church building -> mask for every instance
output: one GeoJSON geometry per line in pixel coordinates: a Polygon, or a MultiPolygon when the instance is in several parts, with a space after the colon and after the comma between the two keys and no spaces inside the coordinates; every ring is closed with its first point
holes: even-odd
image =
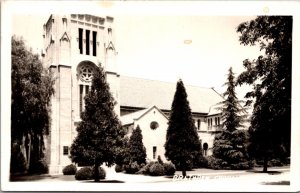
{"type": "MultiPolygon", "coordinates": [[[[156,160],[159,155],[165,160],[164,151],[164,146],[171,107],[176,88],[176,83],[171,83],[154,80],[149,80],[138,78],[122,76],[118,71],[118,65],[123,65],[121,60],[117,65],[116,60],[117,53],[116,48],[115,37],[114,18],[109,16],[102,17],[98,16],[83,14],[72,14],[70,15],[51,15],[43,27],[44,31],[43,37],[44,41],[43,62],[45,66],[52,72],[55,78],[55,93],[52,97],[51,102],[51,124],[50,135],[46,140],[46,154],[50,173],[61,173],[63,167],[71,163],[69,156],[71,144],[76,135],[76,127],[81,120],[80,114],[84,109],[84,97],[91,87],[93,69],[100,65],[104,68],[111,92],[116,102],[115,111],[119,116],[123,126],[128,132],[128,136],[138,126],[142,129],[143,141],[146,151],[148,160],[156,160]]],[[[216,104],[224,100],[214,89],[185,85],[190,105],[195,123],[203,148],[203,153],[205,156],[213,154],[211,150],[215,134],[220,130],[220,122],[221,116],[220,112],[216,110],[216,104]]]]}

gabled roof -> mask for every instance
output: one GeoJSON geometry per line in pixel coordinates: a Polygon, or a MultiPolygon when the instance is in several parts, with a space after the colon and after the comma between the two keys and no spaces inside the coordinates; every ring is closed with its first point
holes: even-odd
{"type": "MultiPolygon", "coordinates": [[[[165,82],[154,80],[149,80],[145,79],[122,76],[120,76],[120,105],[124,107],[148,108],[154,104],[161,110],[171,110],[171,107],[176,88],[176,83],[165,82]]],[[[208,114],[211,106],[212,106],[224,100],[214,89],[187,85],[185,85],[186,90],[190,107],[193,113],[203,113],[208,114]]]]}
{"type": "Polygon", "coordinates": [[[141,118],[154,108],[160,113],[168,120],[168,119],[164,113],[154,105],[149,108],[134,112],[134,113],[127,114],[123,116],[121,116],[121,119],[122,125],[126,125],[131,124],[136,120],[139,120],[141,118]]]}

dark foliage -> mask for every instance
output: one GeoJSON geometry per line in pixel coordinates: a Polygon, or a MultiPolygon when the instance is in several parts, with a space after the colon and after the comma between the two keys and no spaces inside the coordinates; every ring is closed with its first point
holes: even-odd
{"type": "Polygon", "coordinates": [[[75,177],[76,180],[90,180],[92,179],[93,171],[91,167],[84,167],[80,169],[76,172],[75,177]]]}
{"type": "Polygon", "coordinates": [[[170,176],[175,174],[176,170],[175,165],[171,163],[165,163],[163,164],[164,168],[165,174],[166,175],[170,176]]]}
{"type": "Polygon", "coordinates": [[[201,146],[196,128],[193,121],[190,107],[187,98],[187,94],[183,83],[180,79],[177,83],[176,90],[173,101],[168,126],[165,147],[165,155],[167,159],[172,161],[175,165],[177,169],[182,169],[183,176],[186,176],[186,170],[193,166],[193,161],[195,157],[201,150],[201,146]]]}
{"type": "Polygon", "coordinates": [[[141,168],[139,164],[135,161],[136,162],[131,162],[127,165],[124,165],[124,169],[126,173],[133,174],[137,173],[140,169],[141,168]]]}
{"type": "Polygon", "coordinates": [[[43,158],[42,160],[34,161],[33,160],[29,167],[29,173],[32,174],[47,174],[49,172],[48,168],[48,164],[43,158]]]}
{"type": "Polygon", "coordinates": [[[115,171],[118,173],[122,172],[124,170],[122,165],[118,165],[118,163],[115,167],[115,171]]]}
{"type": "Polygon", "coordinates": [[[120,159],[121,149],[124,148],[125,142],[124,136],[126,135],[125,131],[122,127],[117,115],[114,111],[114,106],[115,102],[109,90],[109,86],[106,80],[106,76],[101,66],[94,68],[91,90],[85,98],[85,109],[81,116],[82,120],[77,127],[78,135],[74,140],[71,147],[71,158],[73,162],[78,163],[82,162],[91,165],[95,165],[94,177],[95,181],[100,181],[98,167],[104,163],[108,166],[110,166],[120,159]]]}
{"type": "Polygon", "coordinates": [[[150,171],[150,167],[156,163],[159,163],[157,162],[152,161],[148,163],[140,169],[137,173],[138,174],[142,174],[149,175],[150,171]]]}
{"type": "Polygon", "coordinates": [[[20,145],[16,143],[15,142],[12,146],[12,150],[11,151],[12,155],[11,156],[10,169],[10,173],[23,173],[27,170],[26,167],[27,163],[23,154],[21,151],[20,145]]]}
{"type": "Polygon", "coordinates": [[[248,59],[244,60],[243,64],[246,70],[240,74],[237,80],[237,84],[248,84],[253,86],[253,90],[247,93],[245,97],[248,98],[246,105],[253,105],[253,113],[251,119],[251,125],[249,129],[250,137],[249,154],[255,158],[264,160],[264,171],[267,171],[267,164],[269,159],[274,158],[290,157],[291,121],[291,81],[292,59],[292,32],[293,18],[290,16],[260,16],[255,19],[238,25],[237,31],[241,34],[239,39],[241,44],[246,45],[259,45],[264,54],[252,61],[248,59]]]}
{"type": "Polygon", "coordinates": [[[134,129],[130,137],[129,142],[128,149],[130,158],[130,162],[137,162],[139,165],[143,163],[146,163],[146,149],[144,145],[143,144],[143,139],[142,132],[139,126],[139,124],[136,129],[134,129]]]}
{"type": "MultiPolygon", "coordinates": [[[[11,84],[12,88],[11,103],[11,147],[12,151],[17,143],[22,150],[26,163],[26,169],[33,170],[28,172],[35,173],[38,167],[32,164],[37,164],[44,156],[44,152],[45,148],[44,143],[44,136],[49,134],[50,122],[50,98],[54,91],[53,87],[54,81],[51,74],[46,70],[44,69],[41,61],[38,56],[27,50],[23,40],[13,36],[11,40],[12,41],[11,60],[12,64],[11,73],[11,84]]],[[[22,162],[24,160],[13,160],[18,158],[23,159],[20,155],[17,157],[11,154],[11,164],[22,162]]],[[[11,165],[12,168],[21,168],[18,166],[11,165]]]]}
{"type": "Polygon", "coordinates": [[[160,154],[157,159],[158,163],[160,163],[162,166],[164,164],[160,156],[160,154]]]}
{"type": "Polygon", "coordinates": [[[229,168],[233,165],[239,168],[240,163],[248,162],[249,158],[246,145],[248,133],[247,130],[237,130],[240,128],[244,127],[243,124],[245,122],[247,115],[245,111],[241,106],[241,102],[237,97],[235,91],[235,83],[236,85],[234,74],[230,67],[227,81],[225,84],[227,87],[227,89],[223,95],[225,99],[224,101],[220,103],[223,106],[219,108],[222,110],[222,116],[223,124],[222,122],[223,129],[215,137],[213,147],[213,155],[216,159],[217,157],[216,164],[220,158],[223,162],[219,167],[229,168]]]}
{"type": "Polygon", "coordinates": [[[62,169],[64,170],[62,171],[64,175],[75,175],[77,171],[77,167],[73,164],[71,164],[66,166],[62,169]]]}
{"type": "Polygon", "coordinates": [[[149,169],[149,174],[152,176],[161,176],[165,175],[164,165],[163,167],[163,165],[159,163],[156,163],[152,165],[149,169]]]}

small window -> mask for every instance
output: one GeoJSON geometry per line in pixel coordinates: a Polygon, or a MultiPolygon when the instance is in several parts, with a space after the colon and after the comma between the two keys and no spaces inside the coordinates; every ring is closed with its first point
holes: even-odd
{"type": "Polygon", "coordinates": [[[67,146],[63,146],[63,155],[68,155],[69,153],[69,147],[67,146]]]}
{"type": "Polygon", "coordinates": [[[153,159],[156,159],[157,147],[155,146],[153,146],[153,159]]]}
{"type": "Polygon", "coordinates": [[[153,130],[157,129],[159,126],[159,125],[156,121],[152,121],[150,124],[150,128],[153,130]]]}
{"type": "Polygon", "coordinates": [[[199,118],[197,121],[197,126],[198,130],[200,130],[201,122],[199,118]]]}
{"type": "Polygon", "coordinates": [[[217,117],[215,117],[215,125],[219,125],[217,123],[217,117]]]}

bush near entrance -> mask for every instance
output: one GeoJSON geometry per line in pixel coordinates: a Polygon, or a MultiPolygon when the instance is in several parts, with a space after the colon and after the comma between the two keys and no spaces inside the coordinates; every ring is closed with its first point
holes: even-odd
{"type": "MultiPolygon", "coordinates": [[[[94,166],[90,167],[91,166],[86,166],[88,167],[84,167],[78,170],[75,175],[75,179],[78,180],[89,180],[94,179],[94,166]]],[[[99,173],[100,179],[105,179],[106,175],[106,174],[105,170],[101,167],[99,167],[99,173]]]]}
{"type": "Polygon", "coordinates": [[[64,175],[75,175],[77,171],[77,169],[75,165],[73,164],[69,164],[71,165],[68,165],[64,167],[62,172],[63,172],[64,175]]]}

